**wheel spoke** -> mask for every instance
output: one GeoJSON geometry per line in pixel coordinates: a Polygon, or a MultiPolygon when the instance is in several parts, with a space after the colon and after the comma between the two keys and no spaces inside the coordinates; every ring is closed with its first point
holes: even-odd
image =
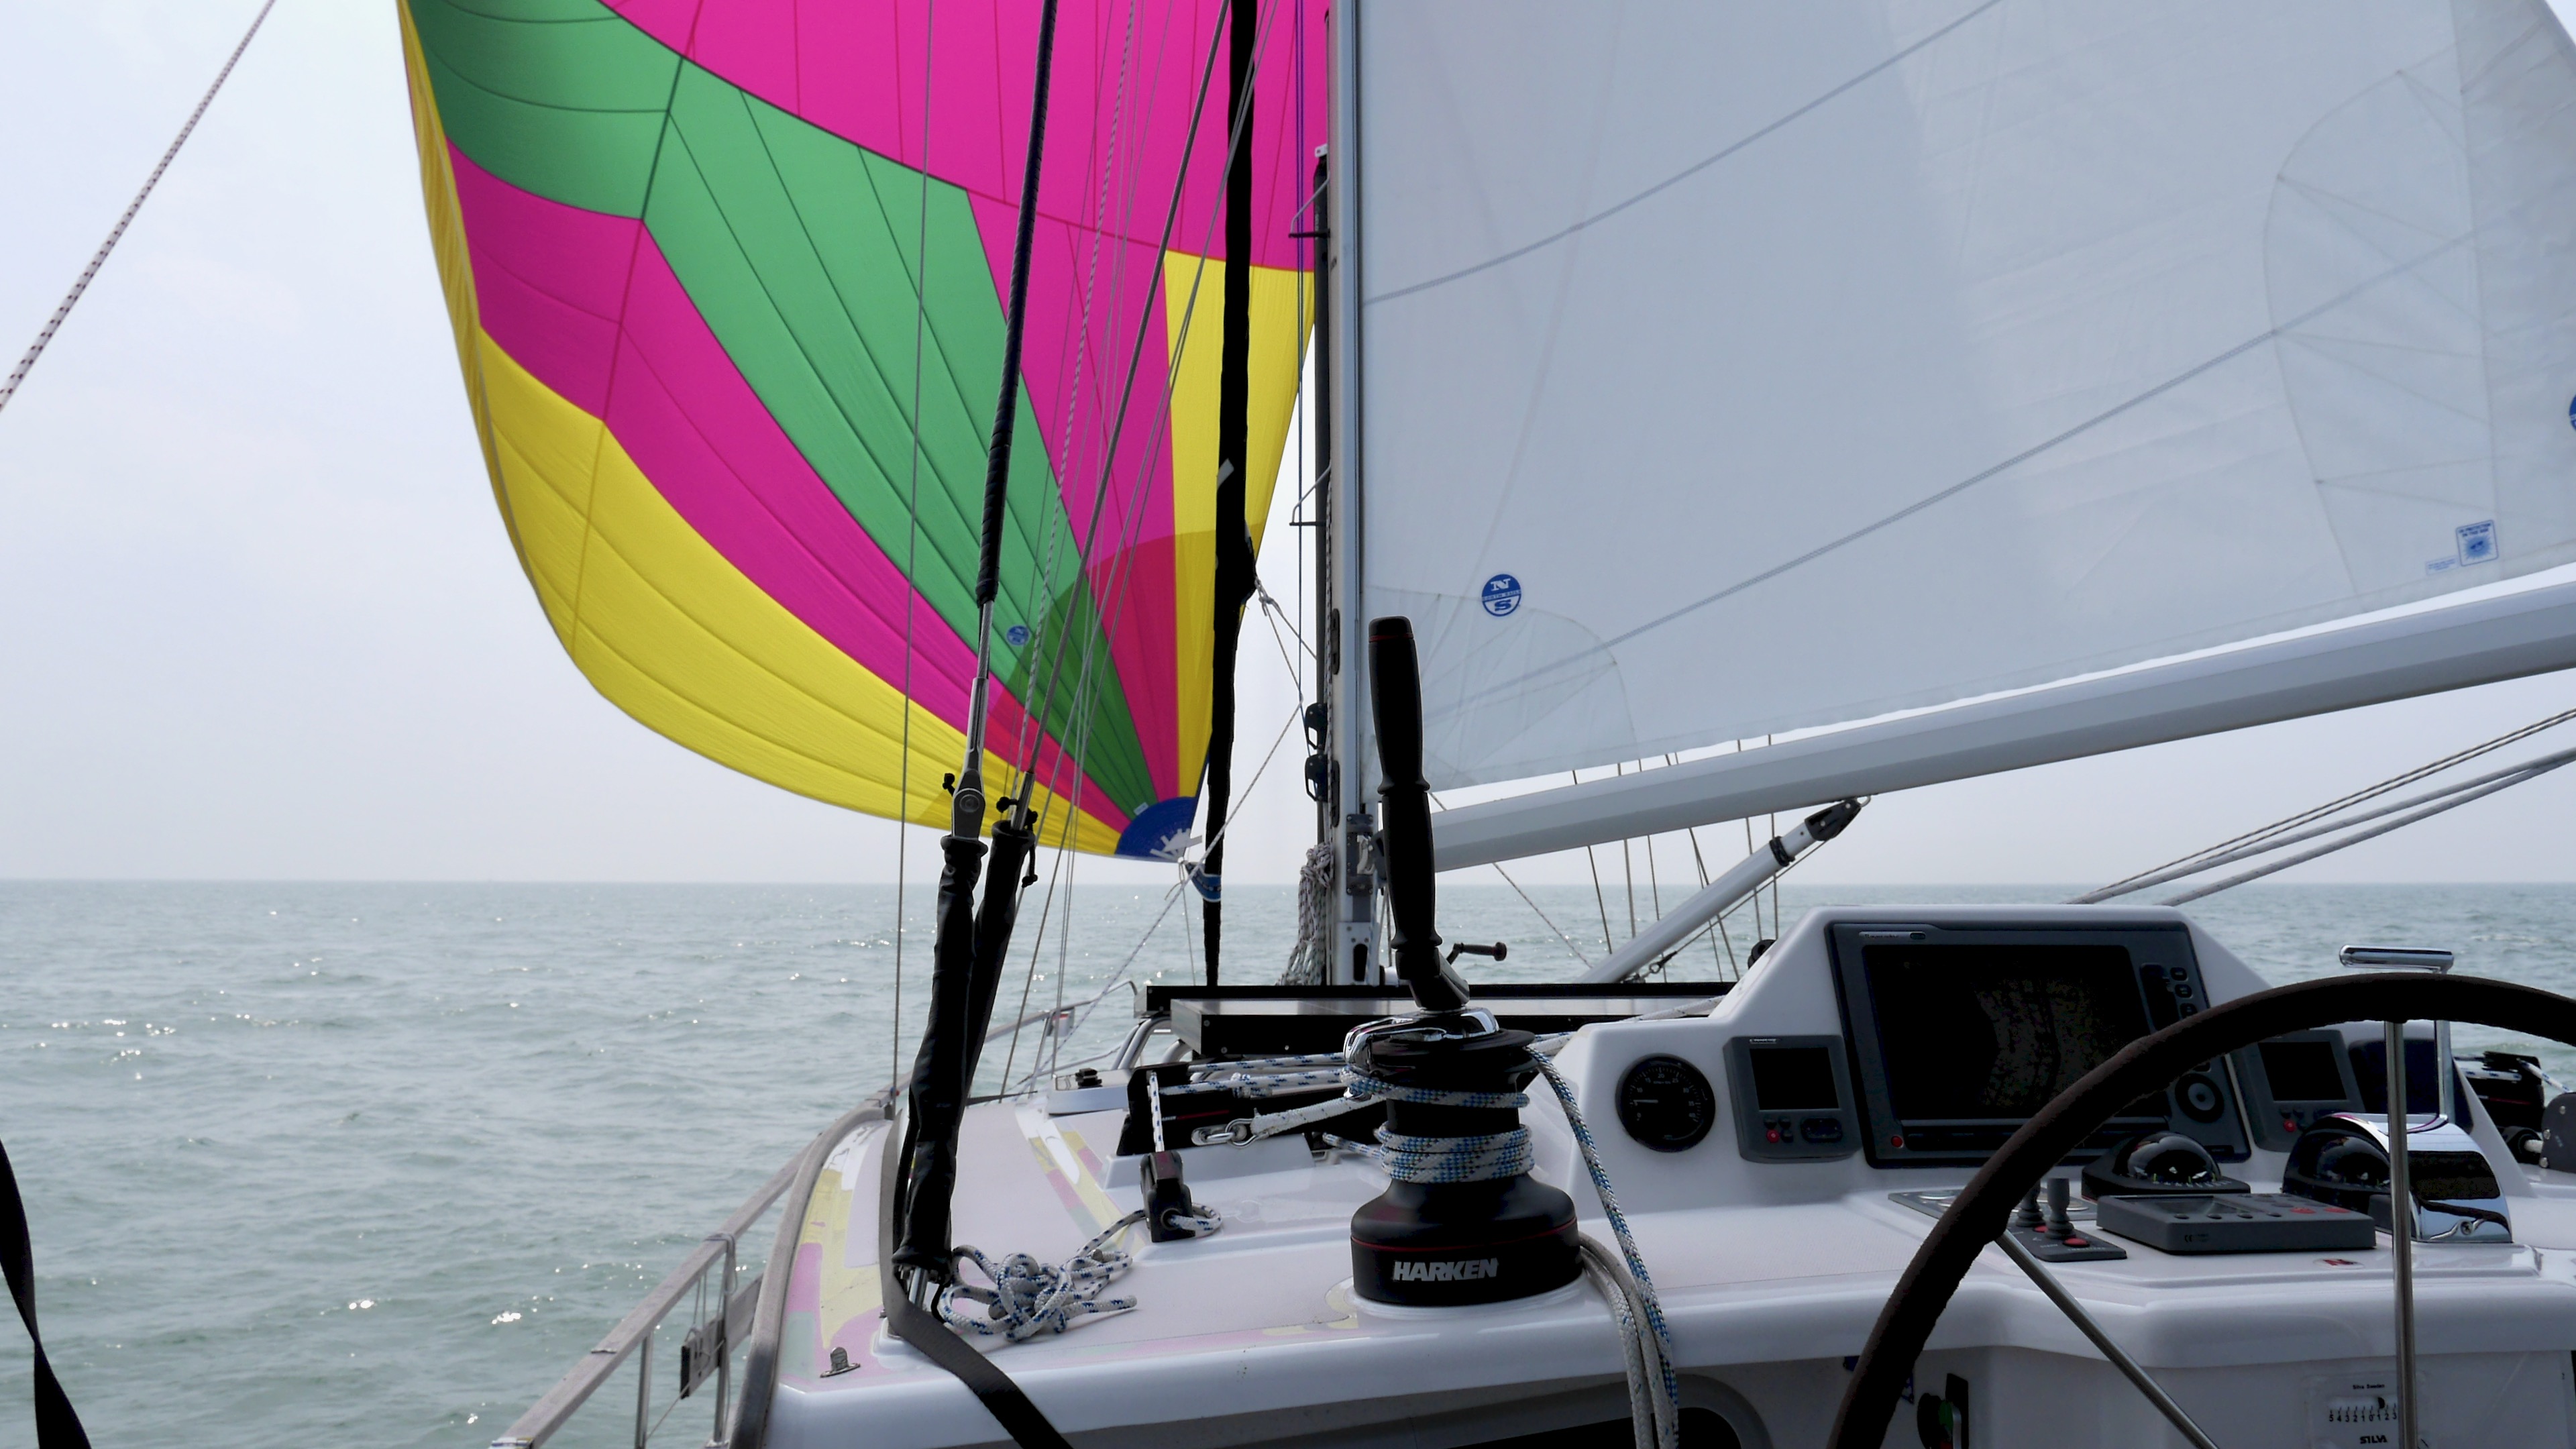
{"type": "Polygon", "coordinates": [[[2111,1339],[2080,1303],[2059,1284],[2038,1258],[2008,1232],[1996,1242],[2115,1367],[2120,1370],[2196,1449],[2218,1449],[2217,1445],[2155,1381],[2141,1365],[2111,1339]]]}

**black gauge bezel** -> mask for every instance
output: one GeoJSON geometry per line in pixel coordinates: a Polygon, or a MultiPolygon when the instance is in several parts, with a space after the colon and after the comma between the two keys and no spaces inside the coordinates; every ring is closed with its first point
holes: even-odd
{"type": "Polygon", "coordinates": [[[1627,1067],[1618,1081],[1614,1099],[1617,1117],[1628,1138],[1651,1150],[1666,1153],[1682,1153],[1701,1144],[1714,1128],[1718,1105],[1714,1087],[1704,1071],[1686,1059],[1669,1054],[1655,1054],[1639,1058],[1627,1067]],[[1675,1068],[1680,1072],[1685,1092],[1697,1096],[1698,1122],[1686,1138],[1654,1138],[1642,1132],[1631,1107],[1630,1093],[1640,1074],[1651,1068],[1675,1068]]]}

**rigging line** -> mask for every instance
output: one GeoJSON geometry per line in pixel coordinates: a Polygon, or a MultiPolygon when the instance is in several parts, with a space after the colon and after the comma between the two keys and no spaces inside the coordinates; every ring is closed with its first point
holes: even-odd
{"type": "MultiPolygon", "coordinates": [[[[1087,574],[1119,443],[1123,437],[1127,408],[1152,316],[1151,307],[1144,309],[1131,352],[1082,550],[1082,567],[1087,574]]],[[[1167,250],[1186,186],[1190,156],[1212,78],[1216,55],[1215,42],[1225,34],[1212,29],[1211,49],[1201,77],[1164,226],[1161,250],[1167,250]]],[[[1108,622],[1095,638],[1086,637],[1076,686],[1078,698],[1090,677],[1098,646],[1123,612],[1125,589],[1132,576],[1132,550],[1125,550],[1112,571],[1119,574],[1108,622]]],[[[1213,207],[1174,349],[1175,359],[1185,347],[1206,265],[1207,242],[1211,240],[1219,211],[1213,207]]],[[[1249,84],[1231,119],[1227,153],[1230,158],[1241,145],[1258,86],[1249,84]]],[[[1147,454],[1148,469],[1161,454],[1161,438],[1178,382],[1178,367],[1171,368],[1156,420],[1156,442],[1147,454]]],[[[1134,489],[1127,524],[1121,528],[1121,540],[1128,539],[1141,524],[1143,498],[1149,489],[1134,489]]],[[[1060,677],[1063,650],[1052,653],[1045,700],[1049,709],[1060,677]]],[[[1256,35],[1252,74],[1257,76],[1261,51],[1266,49],[1269,22],[1277,17],[1275,8],[1256,35]]],[[[1220,5],[1220,17],[1230,10],[1230,5],[1220,5]]],[[[1029,791],[1022,791],[1023,809],[1029,791]]]]}
{"type": "MultiPolygon", "coordinates": [[[[1725,936],[1724,924],[1726,915],[1734,913],[1730,910],[1712,919],[1711,923],[1676,945],[1655,963],[1655,969],[1667,968],[1670,962],[1677,959],[1694,942],[1711,937],[1713,932],[1718,936],[1725,936]]],[[[1773,878],[1774,882],[1788,874],[1813,856],[1813,851],[1784,866],[1773,878]]],[[[1737,979],[1741,978],[1741,969],[1732,967],[1731,938],[1728,942],[1729,968],[1737,970],[1737,979]]],[[[1778,930],[1776,902],[1774,912],[1774,932],[1778,930]]],[[[1756,911],[1757,925],[1756,938],[1759,940],[1758,907],[1756,911]]],[[[1752,899],[1758,902],[1759,892],[1758,888],[1752,899]]]]}
{"type": "Polygon", "coordinates": [[[2280,834],[2446,770],[2576,717],[2574,709],[2510,732],[2334,800],[2116,882],[2090,895],[2105,898],[2223,862],[2211,858],[2229,853],[2233,846],[2275,838],[2280,834]]]}
{"type": "Polygon", "coordinates": [[[1028,1021],[1028,1003],[1032,994],[1038,961],[1041,957],[1054,902],[1057,883],[1064,863],[1071,853],[1058,848],[1051,863],[1037,927],[1032,940],[1029,964],[1024,976],[1023,993],[1011,1034],[999,1083],[1006,1089],[1015,1063],[1017,1046],[1028,1021]]]}
{"type": "MultiPolygon", "coordinates": [[[[1060,423],[1055,471],[1058,478],[1069,477],[1085,367],[1090,358],[1089,340],[1103,228],[1093,227],[1074,333],[1076,339],[1074,364],[1057,392],[1060,423]]],[[[1122,48],[1117,81],[1110,96],[1111,136],[1107,148],[1095,147],[1091,156],[1100,176],[1096,214],[1105,221],[1132,59],[1136,6],[1130,1],[1130,21],[1122,48]]],[[[1040,562],[1039,610],[1032,627],[1032,646],[1047,635],[1045,616],[1056,608],[1055,573],[1061,540],[1058,531],[1049,528],[1040,562]]],[[[1034,761],[1032,732],[1048,729],[1038,716],[1023,711],[1016,741],[1017,759],[1034,761]]],[[[1092,120],[1096,136],[1099,111],[1095,104],[1092,120]]],[[[1077,610],[1067,609],[1068,629],[1077,610]]]]}
{"type": "Polygon", "coordinates": [[[1893,54],[1705,158],[1611,206],[1537,240],[1457,270],[1364,299],[1363,305],[1376,305],[1439,287],[1508,263],[1571,238],[1670,189],[1758,143],[1907,60],[2000,4],[2002,0],[1985,0],[1960,16],[1893,54]]]}
{"type": "MultiPolygon", "coordinates": [[[[1500,861],[1488,862],[1503,880],[1566,947],[1579,963],[1587,967],[1591,964],[1588,957],[1566,932],[1559,928],[1540,906],[1504,869],[1500,861]]],[[[1448,809],[1436,792],[1427,792],[1433,805],[1442,810],[1448,809]]]]}
{"type": "MultiPolygon", "coordinates": [[[[1710,880],[1701,846],[1696,834],[1696,827],[1686,827],[1686,833],[1691,845],[1695,869],[1701,888],[1705,889],[1710,880]]],[[[1731,969],[1732,952],[1731,940],[1726,942],[1726,956],[1720,957],[1718,953],[1718,942],[1724,936],[1721,917],[1719,934],[1711,939],[1713,963],[1722,972],[1731,969]]],[[[1668,752],[1665,757],[1668,768],[1678,764],[1677,754],[1668,752]]]]}
{"type": "Polygon", "coordinates": [[[1167,889],[1162,909],[1124,959],[1092,997],[1077,1008],[1079,1014],[1074,1021],[1062,1029],[1063,1036],[1068,1039],[1080,1031],[1110,992],[1123,982],[1138,956],[1150,941],[1186,889],[1187,884],[1185,876],[1167,889]]]}
{"type": "MultiPolygon", "coordinates": [[[[2271,838],[2183,866],[2154,873],[2108,895],[2122,895],[2263,854],[2419,806],[2546,765],[2552,768],[2576,760],[2576,749],[2570,749],[2447,785],[2348,817],[2315,825],[2294,833],[2271,838]]],[[[2104,892],[2094,892],[2093,897],[2106,898],[2104,892]]]]}
{"type": "Polygon", "coordinates": [[[0,388],[0,409],[4,409],[66,318],[96,276],[209,107],[273,8],[275,0],[264,0],[259,11],[187,119],[104,240],[0,388]]]}
{"type": "MultiPolygon", "coordinates": [[[[1092,543],[1100,515],[1105,511],[1107,484],[1113,468],[1117,441],[1123,431],[1127,400],[1131,396],[1136,367],[1146,335],[1140,327],[1135,353],[1131,353],[1126,389],[1122,391],[1118,422],[1112,434],[1109,459],[1104,462],[1083,553],[1083,565],[1087,575],[1092,543]]],[[[1220,209],[1212,207],[1173,350],[1175,362],[1184,353],[1195,317],[1195,310],[1220,209]]],[[[1148,472],[1160,458],[1179,378],[1179,367],[1171,367],[1152,430],[1154,439],[1144,459],[1148,472]]],[[[1112,623],[1123,614],[1126,590],[1133,577],[1133,549],[1123,549],[1113,570],[1117,576],[1109,617],[1112,623]]],[[[1247,85],[1243,101],[1232,114],[1228,154],[1242,144],[1258,85],[1247,85]]],[[[1130,541],[1141,526],[1144,504],[1149,490],[1141,487],[1131,491],[1128,517],[1119,534],[1122,543],[1130,541]]],[[[1251,75],[1257,78],[1271,23],[1278,14],[1275,6],[1256,33],[1251,75]]],[[[1172,207],[1166,218],[1166,248],[1186,180],[1188,143],[1185,144],[1181,173],[1175,184],[1172,207]]],[[[1193,111],[1191,134],[1193,138],[1213,73],[1216,51],[1212,48],[1202,76],[1199,104],[1193,111]]],[[[1094,637],[1085,637],[1083,668],[1078,672],[1077,693],[1091,678],[1097,647],[1094,637]]],[[[1050,670],[1049,696],[1054,690],[1061,663],[1060,652],[1050,670]]],[[[1105,641],[1109,631],[1106,626],[1095,637],[1105,641]]],[[[1222,838],[1223,830],[1213,833],[1209,843],[1222,838]]],[[[1146,309],[1145,320],[1151,322],[1151,308],[1146,309]]],[[[1077,777],[1077,791],[1083,780],[1077,777]]]]}
{"type": "Polygon", "coordinates": [[[1080,864],[1080,853],[1060,851],[1059,855],[1065,857],[1065,898],[1063,922],[1058,932],[1059,960],[1056,991],[1051,1015],[1052,1045],[1048,1053],[1050,1072],[1059,1060],[1065,1043],[1064,1022],[1066,980],[1070,965],[1069,945],[1077,896],[1074,878],[1080,864]]]}
{"type": "Polygon", "coordinates": [[[1492,866],[1504,881],[1563,944],[1582,966],[1590,967],[1590,960],[1569,935],[1559,928],[1538,904],[1503,868],[1500,862],[1491,862],[1492,866]]]}
{"type": "MultiPolygon", "coordinates": [[[[1584,847],[1590,869],[1596,897],[1596,905],[1599,910],[1605,954],[1615,954],[1616,947],[1613,942],[1606,907],[1606,900],[1602,888],[1597,857],[1593,846],[1587,843],[1584,847]]],[[[1579,772],[1570,770],[1569,779],[1579,785],[1579,772]]]]}
{"type": "MultiPolygon", "coordinates": [[[[920,589],[915,585],[919,534],[919,486],[922,458],[921,397],[926,348],[929,171],[936,0],[929,0],[925,7],[919,216],[915,265],[916,309],[910,426],[911,441],[907,512],[903,664],[901,674],[901,734],[897,807],[898,867],[895,897],[895,951],[890,1078],[902,1072],[903,1021],[901,1004],[904,948],[907,932],[906,897],[911,801],[909,782],[912,762],[911,740],[913,716],[912,673],[915,651],[915,611],[920,589]]],[[[900,1079],[890,1080],[889,1093],[902,1090],[900,1079]]]]}
{"type": "Polygon", "coordinates": [[[2275,873],[2393,831],[2559,769],[2576,756],[2558,756],[2533,761],[2524,768],[2483,787],[2454,794],[2431,805],[2360,832],[2163,900],[2160,905],[2178,906],[2275,873]]]}
{"type": "MultiPolygon", "coordinates": [[[[1752,894],[1754,934],[1758,942],[1761,936],[1760,892],[1758,888],[1752,894]]],[[[1746,853],[1749,858],[1755,848],[1749,815],[1742,820],[1745,833],[1746,853]]],[[[1742,749],[1742,743],[1740,740],[1736,742],[1738,754],[1742,749]]]]}
{"type": "MultiPolygon", "coordinates": [[[[1107,609],[1101,610],[1097,628],[1083,636],[1074,687],[1080,759],[1074,776],[1074,807],[1059,830],[1057,846],[1062,849],[1078,825],[1079,797],[1088,785],[1087,754],[1092,719],[1089,711],[1097,706],[1095,667],[1101,648],[1123,613],[1124,593],[1132,575],[1131,543],[1142,522],[1141,498],[1146,489],[1137,489],[1116,532],[1107,609]]],[[[1132,388],[1152,308],[1145,308],[1137,340],[1128,361],[1118,420],[1111,429],[1111,446],[1095,490],[1080,557],[1080,568],[1087,585],[1101,517],[1107,513],[1106,492],[1114,463],[1115,441],[1132,388]]],[[[1048,679],[1041,697],[1041,715],[1052,711],[1054,694],[1061,684],[1065,644],[1060,637],[1049,655],[1048,679]]],[[[1181,167],[1175,179],[1164,227],[1163,246],[1167,247],[1186,184],[1191,140],[1185,139],[1181,167]]],[[[1194,139],[1213,67],[1214,50],[1203,73],[1188,135],[1194,139]]],[[[1047,778],[1050,793],[1062,798],[1063,771],[1068,763],[1062,751],[1047,778]]]]}
{"type": "MultiPolygon", "coordinates": [[[[1630,837],[1621,837],[1623,880],[1626,896],[1631,939],[1637,934],[1638,925],[1633,876],[1633,861],[1630,837]]],[[[1614,764],[1614,778],[1624,775],[1624,766],[1614,764]]]]}
{"type": "Polygon", "coordinates": [[[2413,271],[2475,238],[2474,230],[2444,242],[2407,261],[2392,266],[2299,315],[2245,339],[1986,468],[1804,552],[1619,633],[1575,655],[1569,655],[1493,685],[1461,701],[1461,706],[1478,703],[1606,654],[1625,643],[1814,562],[1921,513],[2055,449],[2301,327],[2384,282],[2413,271]]]}
{"type": "Polygon", "coordinates": [[[2572,708],[2333,800],[2148,869],[2072,899],[2070,904],[2085,904],[2149,886],[2193,871],[2175,869],[2248,843],[2272,837],[2407,785],[2576,718],[2576,710],[2572,708]]]}
{"type": "MultiPolygon", "coordinates": [[[[1302,717],[1302,707],[1291,713],[1245,787],[1247,797],[1275,756],[1290,731],[1296,727],[1302,717]]],[[[1226,823],[1213,833],[1206,845],[1211,845],[1224,838],[1235,822],[1231,817],[1226,823]]]]}
{"type": "MultiPolygon", "coordinates": [[[[1258,600],[1274,620],[1274,632],[1284,624],[1290,637],[1296,640],[1299,652],[1312,659],[1315,651],[1304,638],[1302,632],[1288,612],[1266,589],[1256,584],[1255,592],[1258,600]]],[[[1301,571],[1299,597],[1302,605],[1303,576],[1301,571]]],[[[1304,444],[1302,435],[1298,441],[1301,457],[1304,444]]],[[[1282,649],[1285,657],[1285,646],[1283,642],[1282,649]]],[[[1301,550],[1298,557],[1304,558],[1301,550]]]]}
{"type": "MultiPolygon", "coordinates": [[[[1087,575],[1093,555],[1099,522],[1105,511],[1107,489],[1113,474],[1141,357],[1154,315],[1149,305],[1142,312],[1127,366],[1094,497],[1081,555],[1081,567],[1087,575]]],[[[1224,32],[1212,25],[1212,39],[1183,141],[1181,163],[1177,171],[1157,252],[1167,252],[1186,188],[1191,157],[1224,32]]],[[[1184,346],[1205,262],[1204,249],[1192,284],[1189,309],[1184,312],[1180,339],[1174,346],[1175,357],[1184,346]]],[[[1050,708],[1059,677],[1063,651],[1061,647],[1051,655],[1046,701],[1050,708]]],[[[1171,369],[1157,425],[1168,413],[1179,369],[1171,369]]],[[[1138,487],[1130,511],[1130,528],[1141,526],[1141,501],[1148,488],[1138,487]]],[[[1248,114],[1252,91],[1248,88],[1242,114],[1236,115],[1229,147],[1239,143],[1243,116],[1248,114]]],[[[1124,577],[1132,573],[1132,567],[1120,570],[1119,598],[1110,619],[1123,612],[1124,577]]],[[[1083,644],[1085,672],[1098,646],[1087,637],[1083,644]]],[[[1219,6],[1219,19],[1231,11],[1230,2],[1219,6]]],[[[1148,465],[1159,453],[1159,446],[1148,458],[1148,465]]],[[[1210,231],[1217,213],[1211,209],[1210,231]]],[[[1121,530],[1122,542],[1130,535],[1121,530]]],[[[1100,634],[1106,638],[1106,624],[1100,634]]]]}
{"type": "Polygon", "coordinates": [[[1276,605],[1264,609],[1264,617],[1268,623],[1284,667],[1291,677],[1294,691],[1302,705],[1305,697],[1305,678],[1288,649],[1286,639],[1281,636],[1276,605]]]}

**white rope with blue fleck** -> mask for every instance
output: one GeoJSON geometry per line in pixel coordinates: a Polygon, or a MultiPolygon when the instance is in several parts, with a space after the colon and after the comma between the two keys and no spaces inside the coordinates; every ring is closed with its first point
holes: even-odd
{"type": "MultiPolygon", "coordinates": [[[[1400,1133],[1382,1125],[1374,1131],[1374,1144],[1327,1135],[1327,1140],[1370,1160],[1396,1182],[1439,1184],[1499,1180],[1526,1174],[1536,1163],[1528,1130],[1518,1124],[1503,1132],[1460,1136],[1431,1136],[1400,1133]]],[[[1528,1105],[1530,1099],[1522,1092],[1469,1092],[1400,1086],[1345,1067],[1347,1100],[1358,1106],[1380,1101],[1453,1108],[1515,1111],[1528,1105]]]]}
{"type": "MultiPolygon", "coordinates": [[[[1340,1081],[1344,1096],[1281,1113],[1264,1114],[1194,1131],[1193,1145],[1243,1144],[1303,1128],[1382,1103],[1395,1102],[1417,1105],[1493,1110],[1525,1108],[1531,1100],[1522,1092],[1465,1092],[1401,1086],[1344,1066],[1337,1072],[1286,1070],[1260,1075],[1259,1082],[1290,1081],[1298,1085],[1271,1088],[1271,1095],[1340,1081]]],[[[1503,1179],[1527,1173],[1536,1161],[1527,1129],[1517,1126],[1502,1132],[1464,1136],[1430,1136],[1400,1133],[1380,1125],[1370,1143],[1324,1133],[1327,1141],[1373,1162],[1393,1180],[1416,1183],[1455,1183],[1503,1179]]],[[[1276,1058],[1269,1062],[1300,1068],[1319,1058],[1276,1058]]],[[[1253,1074],[1240,1072],[1221,1080],[1228,1084],[1256,1080],[1253,1074]]]]}
{"type": "Polygon", "coordinates": [[[1577,1105],[1573,1089],[1550,1060],[1534,1055],[1533,1059],[1557,1096],[1619,1247],[1626,1268],[1633,1281],[1638,1306],[1652,1330],[1661,1359],[1658,1374],[1666,1403],[1658,1408],[1659,1433],[1666,1408],[1679,1405],[1678,1382],[1672,1366],[1676,1351],[1653,1282],[1618,1202],[1610,1178],[1602,1164],[1594,1138],[1577,1105]]]}

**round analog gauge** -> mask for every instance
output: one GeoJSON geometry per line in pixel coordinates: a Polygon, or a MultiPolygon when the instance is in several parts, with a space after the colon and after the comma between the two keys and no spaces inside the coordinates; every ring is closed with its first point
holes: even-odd
{"type": "Polygon", "coordinates": [[[1629,1068],[1618,1083],[1616,1103],[1620,1123],[1632,1139],[1656,1151],[1679,1152],[1698,1144],[1710,1131],[1715,1116],[1715,1096],[1708,1078],[1693,1064],[1668,1054],[1643,1057],[1629,1068]]]}

